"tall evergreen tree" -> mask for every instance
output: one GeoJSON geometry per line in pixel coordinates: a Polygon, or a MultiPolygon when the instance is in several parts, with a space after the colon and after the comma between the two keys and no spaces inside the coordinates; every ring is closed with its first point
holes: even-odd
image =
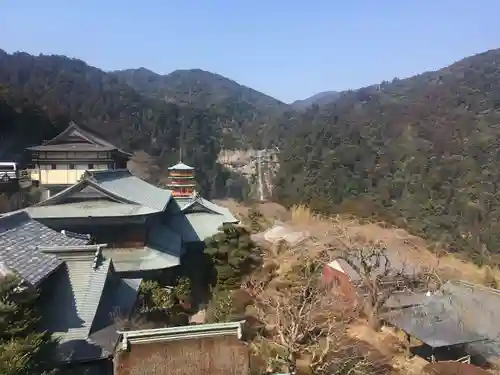
{"type": "Polygon", "coordinates": [[[48,332],[37,332],[36,328],[40,318],[36,309],[37,293],[32,288],[25,286],[15,277],[8,276],[0,281],[0,375],[50,375],[55,374],[55,364],[57,341],[53,339],[48,332]]]}

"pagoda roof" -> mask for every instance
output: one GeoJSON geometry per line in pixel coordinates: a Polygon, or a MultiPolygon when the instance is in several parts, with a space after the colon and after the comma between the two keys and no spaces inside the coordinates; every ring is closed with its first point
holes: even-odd
{"type": "Polygon", "coordinates": [[[183,171],[190,170],[194,170],[194,168],[185,164],[181,162],[179,162],[179,163],[175,165],[168,168],[168,170],[185,170],[183,171]]]}
{"type": "Polygon", "coordinates": [[[34,151],[111,151],[115,150],[124,155],[131,156],[131,154],[121,149],[109,142],[103,139],[93,132],[80,126],[73,122],[72,121],[66,129],[55,137],[38,146],[30,147],[27,149],[34,151]]]}

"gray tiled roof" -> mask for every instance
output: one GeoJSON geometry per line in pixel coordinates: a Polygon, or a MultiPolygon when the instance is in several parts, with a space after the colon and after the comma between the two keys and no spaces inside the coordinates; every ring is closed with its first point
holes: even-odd
{"type": "Polygon", "coordinates": [[[63,234],[53,230],[32,219],[26,211],[17,211],[17,212],[0,217],[0,261],[9,269],[14,271],[31,284],[35,285],[55,270],[61,263],[55,256],[48,254],[44,254],[37,250],[37,246],[79,246],[88,243],[88,240],[68,237],[63,234]]]}
{"type": "Polygon", "coordinates": [[[478,351],[496,349],[500,353],[498,346],[500,339],[500,327],[497,323],[500,319],[500,291],[479,285],[461,281],[448,281],[441,289],[439,293],[428,297],[424,297],[421,305],[388,314],[385,318],[396,326],[417,337],[431,346],[437,347],[464,343],[478,351]]]}
{"type": "Polygon", "coordinates": [[[64,143],[66,144],[43,145],[28,148],[33,151],[94,151],[92,152],[100,151],[102,152],[107,151],[111,151],[116,149],[116,147],[110,147],[90,144],[82,143],[64,143]]]}
{"type": "Polygon", "coordinates": [[[449,300],[453,302],[454,309],[459,313],[464,323],[480,334],[494,340],[500,340],[500,326],[498,323],[500,320],[500,291],[480,285],[470,283],[463,281],[448,281],[442,288],[443,293],[449,300]]]}
{"type": "Polygon", "coordinates": [[[34,150],[42,150],[46,151],[57,150],[67,150],[68,148],[65,144],[61,142],[68,136],[72,134],[77,134],[91,143],[85,144],[79,147],[92,147],[94,143],[95,148],[92,150],[96,151],[99,147],[101,151],[116,150],[120,152],[125,155],[131,155],[126,152],[120,149],[111,143],[105,140],[92,132],[77,125],[73,122],[70,122],[69,126],[62,132],[55,137],[49,140],[42,145],[29,148],[27,149],[34,150]]]}
{"type": "Polygon", "coordinates": [[[133,175],[127,170],[100,170],[98,171],[87,171],[87,178],[95,182],[104,189],[129,201],[135,202],[144,206],[163,212],[171,198],[171,191],[159,188],[133,175]]]}
{"type": "Polygon", "coordinates": [[[482,340],[483,338],[464,324],[459,315],[454,309],[449,300],[445,297],[430,296],[425,299],[422,305],[399,310],[383,315],[383,319],[389,322],[398,328],[411,335],[417,338],[428,345],[434,348],[457,345],[482,340]]]}

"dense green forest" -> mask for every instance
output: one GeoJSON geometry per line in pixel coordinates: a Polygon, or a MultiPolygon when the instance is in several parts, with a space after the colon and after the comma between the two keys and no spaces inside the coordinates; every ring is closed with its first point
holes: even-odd
{"type": "Polygon", "coordinates": [[[380,216],[434,241],[449,245],[452,251],[466,251],[478,262],[490,261],[492,256],[500,253],[500,50],[493,50],[460,61],[441,70],[343,93],[333,104],[312,108],[301,115],[281,122],[281,126],[275,129],[276,134],[289,134],[281,140],[281,167],[276,183],[276,199],[287,204],[304,203],[319,211],[328,213],[349,210],[359,214],[380,216]]]}
{"type": "Polygon", "coordinates": [[[143,68],[111,72],[121,82],[129,85],[144,95],[185,106],[186,105],[202,109],[208,109],[217,116],[218,122],[224,131],[222,141],[225,148],[265,147],[273,142],[270,138],[261,139],[262,130],[285,112],[291,109],[288,105],[276,99],[217,74],[198,69],[178,70],[166,75],[160,75],[143,68]]]}
{"type": "Polygon", "coordinates": [[[179,144],[183,145],[183,161],[196,166],[201,192],[208,197],[215,197],[225,193],[227,183],[244,185],[244,180],[225,170],[215,162],[221,147],[222,128],[220,124],[222,116],[209,108],[204,109],[193,106],[182,106],[142,95],[127,84],[121,82],[113,75],[88,65],[82,61],[61,56],[33,56],[26,53],[8,54],[0,50],[0,84],[3,88],[0,92],[0,115],[2,150],[6,151],[2,158],[12,157],[17,158],[25,147],[49,138],[65,127],[70,119],[97,132],[107,139],[126,149],[133,150],[144,150],[152,156],[159,172],[153,179],[155,183],[164,177],[165,168],[177,162],[179,157],[179,144]]]}

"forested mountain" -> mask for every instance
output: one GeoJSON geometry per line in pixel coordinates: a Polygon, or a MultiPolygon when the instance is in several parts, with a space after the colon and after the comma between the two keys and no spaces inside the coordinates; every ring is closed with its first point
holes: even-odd
{"type": "Polygon", "coordinates": [[[181,106],[142,95],[129,86],[121,82],[114,76],[88,65],[82,61],[61,56],[33,56],[26,53],[7,54],[0,51],[0,84],[5,87],[0,93],[0,118],[4,118],[1,130],[2,150],[14,140],[16,145],[10,154],[17,154],[28,144],[39,143],[69,119],[88,127],[101,134],[106,138],[130,150],[143,150],[151,154],[160,168],[156,179],[161,179],[166,166],[178,161],[178,151],[181,137],[185,154],[184,161],[197,167],[198,177],[203,193],[210,197],[224,191],[228,175],[216,162],[221,143],[221,121],[226,121],[220,114],[208,109],[200,109],[189,106],[181,106]],[[49,119],[31,120],[41,116],[40,111],[49,119]]]}
{"type": "Polygon", "coordinates": [[[221,122],[226,134],[231,136],[225,136],[225,147],[231,148],[252,145],[259,147],[262,140],[259,135],[259,130],[269,124],[273,118],[290,109],[288,105],[258,91],[242,85],[221,75],[198,69],[178,70],[166,75],[160,75],[144,68],[111,72],[121,82],[127,84],[142,94],[176,104],[193,106],[197,108],[208,109],[221,116],[225,121],[221,122]]]}
{"type": "Polygon", "coordinates": [[[335,101],[340,95],[340,93],[335,91],[324,91],[311,96],[305,99],[301,100],[297,100],[290,104],[292,108],[299,110],[303,110],[314,105],[324,105],[329,104],[335,101]]]}
{"type": "Polygon", "coordinates": [[[464,250],[473,255],[478,262],[490,261],[490,256],[500,253],[500,48],[470,57],[441,70],[344,93],[331,105],[311,109],[297,117],[282,120],[276,131],[288,135],[282,143],[281,164],[275,192],[277,199],[289,203],[305,203],[323,212],[333,212],[349,209],[358,213],[379,215],[435,241],[451,245],[452,250],[464,250]]]}

